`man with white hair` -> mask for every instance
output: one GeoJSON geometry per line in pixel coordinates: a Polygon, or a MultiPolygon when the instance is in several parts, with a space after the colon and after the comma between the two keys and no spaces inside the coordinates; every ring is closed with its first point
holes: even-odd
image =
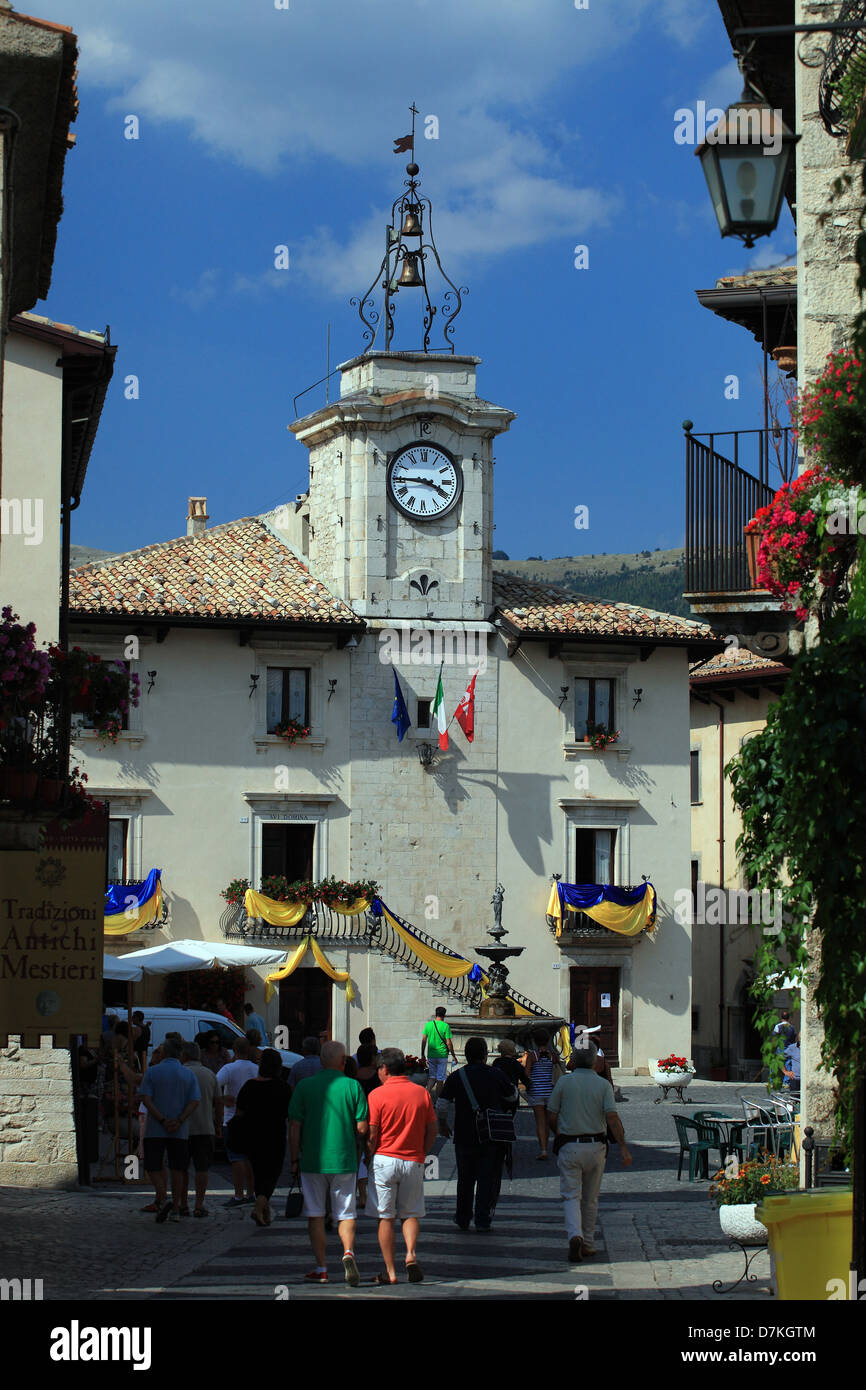
{"type": "Polygon", "coordinates": [[[299,1173],[310,1239],[316,1263],[314,1270],[305,1276],[309,1282],[327,1283],[325,1215],[328,1196],[343,1248],[342,1259],[346,1283],[356,1288],[361,1282],[353,1247],[355,1234],[356,1190],[359,1157],[357,1136],[366,1136],[368,1128],[368,1104],[360,1084],[344,1075],[346,1052],[343,1043],[328,1040],[321,1047],[321,1070],[300,1080],[293,1093],[289,1109],[291,1166],[293,1177],[299,1173]]]}
{"type": "Polygon", "coordinates": [[[555,1136],[554,1151],[557,1155],[568,1240],[568,1261],[575,1263],[596,1253],[593,1243],[599,1195],[606,1160],[608,1128],[619,1145],[623,1164],[628,1167],[632,1162],[615,1104],[613,1087],[594,1070],[598,1052],[593,1042],[585,1035],[571,1055],[572,1071],[558,1079],[546,1103],[550,1127],[555,1136]]]}

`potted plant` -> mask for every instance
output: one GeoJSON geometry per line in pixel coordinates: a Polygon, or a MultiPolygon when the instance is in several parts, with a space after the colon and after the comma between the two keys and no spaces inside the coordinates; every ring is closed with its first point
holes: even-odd
{"type": "Polygon", "coordinates": [[[768,1237],[767,1228],[755,1218],[755,1204],[771,1193],[796,1189],[799,1185],[799,1169],[797,1164],[786,1163],[769,1155],[740,1164],[733,1153],[725,1169],[715,1175],[709,1191],[710,1200],[719,1210],[720,1225],[723,1233],[743,1244],[766,1244],[768,1237]]]}
{"type": "Polygon", "coordinates": [[[617,742],[620,736],[620,731],[604,724],[587,721],[586,730],[586,739],[592,748],[598,751],[602,751],[607,747],[617,742]]]}
{"type": "Polygon", "coordinates": [[[847,486],[866,484],[866,417],[863,410],[864,363],[853,350],[846,349],[828,355],[824,371],[802,393],[797,412],[800,441],[826,472],[830,472],[847,486]]]}
{"type": "Polygon", "coordinates": [[[683,1102],[683,1091],[689,1084],[695,1073],[695,1069],[686,1057],[671,1053],[665,1057],[657,1059],[649,1059],[649,1068],[650,1074],[662,1091],[662,1095],[657,1100],[666,1099],[670,1090],[675,1090],[680,1101],[683,1102]]]}
{"type": "Polygon", "coordinates": [[[273,731],[275,735],[292,745],[309,737],[311,731],[309,726],[304,725],[300,720],[293,717],[282,721],[276,725],[273,731]]]}
{"type": "Polygon", "coordinates": [[[245,894],[250,885],[249,879],[245,878],[238,878],[231,881],[227,887],[222,890],[220,895],[225,899],[228,904],[242,906],[244,902],[245,894]]]}

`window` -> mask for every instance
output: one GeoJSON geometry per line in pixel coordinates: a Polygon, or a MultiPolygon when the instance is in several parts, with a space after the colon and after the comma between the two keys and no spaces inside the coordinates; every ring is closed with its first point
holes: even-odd
{"type": "Polygon", "coordinates": [[[690,792],[691,804],[699,804],[701,801],[700,778],[700,750],[694,749],[690,753],[690,792]]]}
{"type": "Polygon", "coordinates": [[[699,861],[696,857],[691,860],[691,882],[692,904],[692,923],[696,922],[697,918],[698,894],[698,886],[700,879],[700,874],[699,861]]]}
{"type": "Polygon", "coordinates": [[[310,668],[267,667],[266,707],[267,733],[274,733],[278,725],[290,719],[296,719],[305,727],[310,725],[310,668]]]}
{"type": "Polygon", "coordinates": [[[617,831],[613,829],[601,829],[579,828],[575,830],[575,884],[612,884],[615,876],[615,852],[617,831]]]}
{"type": "Polygon", "coordinates": [[[315,826],[308,824],[265,822],[262,826],[261,859],[261,879],[276,875],[284,876],[290,882],[313,879],[313,857],[315,826]]]}
{"type": "Polygon", "coordinates": [[[611,678],[576,678],[575,683],[575,727],[577,741],[585,741],[588,737],[587,724],[602,725],[611,729],[615,729],[615,680],[611,678]]]}
{"type": "MultiPolygon", "coordinates": [[[[76,724],[83,729],[94,729],[94,720],[88,713],[76,712],[73,717],[76,724]]],[[[115,658],[102,655],[102,661],[110,666],[123,665],[129,677],[132,671],[132,666],[129,660],[119,661],[115,658]]],[[[127,731],[129,724],[129,708],[122,721],[122,728],[127,731]]]]}
{"type": "Polygon", "coordinates": [[[119,883],[127,880],[127,850],[129,823],[128,819],[117,819],[111,818],[109,822],[108,851],[108,883],[119,883]]]}
{"type": "Polygon", "coordinates": [[[430,712],[432,701],[429,699],[418,699],[417,703],[416,726],[419,729],[430,729],[430,712]]]}

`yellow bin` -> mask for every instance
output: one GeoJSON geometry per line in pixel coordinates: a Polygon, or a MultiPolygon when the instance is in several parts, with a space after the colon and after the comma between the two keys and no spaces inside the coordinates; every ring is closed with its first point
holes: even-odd
{"type": "Polygon", "coordinates": [[[852,1241],[852,1190],[813,1189],[806,1191],[766,1197],[756,1207],[755,1215],[768,1229],[774,1279],[779,1300],[827,1301],[830,1297],[847,1298],[852,1241]]]}

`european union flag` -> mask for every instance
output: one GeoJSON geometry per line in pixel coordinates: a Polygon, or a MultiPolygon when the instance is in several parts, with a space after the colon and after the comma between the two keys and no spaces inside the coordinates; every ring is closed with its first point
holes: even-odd
{"type": "Polygon", "coordinates": [[[397,730],[398,740],[402,741],[406,731],[411,725],[404,697],[398,679],[396,670],[393,670],[394,678],[395,694],[392,718],[397,730]]]}

